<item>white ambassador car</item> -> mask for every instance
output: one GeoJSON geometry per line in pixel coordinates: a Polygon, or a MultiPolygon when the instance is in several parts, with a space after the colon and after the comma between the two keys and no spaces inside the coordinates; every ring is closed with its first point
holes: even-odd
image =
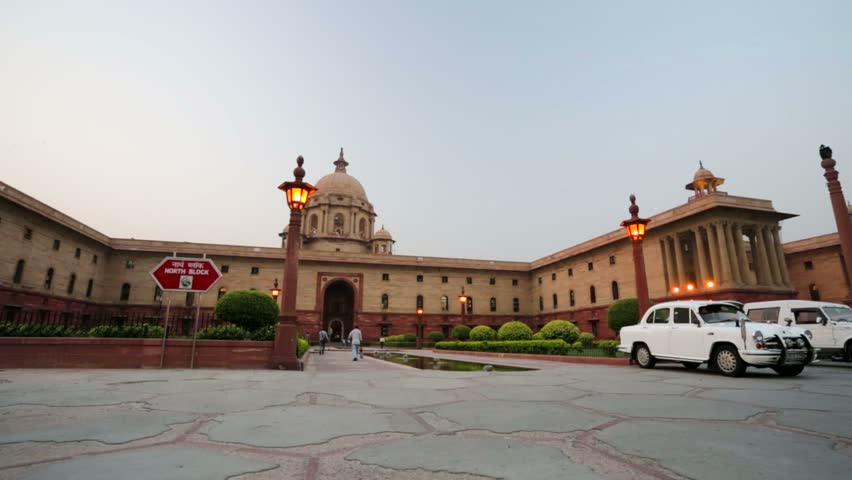
{"type": "Polygon", "coordinates": [[[693,369],[705,362],[726,376],[741,376],[748,366],[763,368],[770,367],[782,376],[795,376],[802,372],[805,366],[815,361],[818,350],[812,347],[812,333],[802,328],[751,322],[737,302],[711,301],[675,301],[655,305],[648,310],[638,324],[621,329],[619,350],[630,354],[641,368],[653,368],[658,359],[682,362],[686,368],[693,369]]]}

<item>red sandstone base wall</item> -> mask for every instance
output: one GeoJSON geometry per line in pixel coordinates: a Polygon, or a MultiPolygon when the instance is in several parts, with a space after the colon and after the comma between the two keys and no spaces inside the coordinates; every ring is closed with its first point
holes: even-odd
{"type": "MultiPolygon", "coordinates": [[[[0,338],[0,368],[160,368],[162,339],[66,338],[11,337],[0,338]]],[[[195,368],[228,368],[241,369],[268,368],[274,342],[202,340],[196,343],[195,368]]],[[[192,341],[183,339],[167,340],[164,368],[190,368],[192,341]]]]}

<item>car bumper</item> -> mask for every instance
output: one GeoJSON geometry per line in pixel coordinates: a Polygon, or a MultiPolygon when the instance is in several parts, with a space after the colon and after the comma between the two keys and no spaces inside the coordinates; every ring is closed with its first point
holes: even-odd
{"type": "Polygon", "coordinates": [[[816,358],[819,349],[789,349],[785,350],[753,350],[741,351],[740,355],[747,364],[758,366],[806,365],[812,363],[816,358]]]}

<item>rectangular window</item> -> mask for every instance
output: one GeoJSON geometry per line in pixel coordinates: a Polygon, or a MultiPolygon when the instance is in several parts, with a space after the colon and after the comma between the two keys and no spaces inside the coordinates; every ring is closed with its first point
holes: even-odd
{"type": "Polygon", "coordinates": [[[382,281],[389,281],[389,273],[383,273],[382,276],[382,281]]]}
{"type": "Polygon", "coordinates": [[[422,283],[423,281],[423,275],[418,275],[416,276],[416,280],[418,283],[422,283]]]}
{"type": "Polygon", "coordinates": [[[676,324],[690,324],[690,308],[675,308],[674,311],[673,322],[676,324]]]}
{"type": "Polygon", "coordinates": [[[33,230],[30,228],[25,226],[23,238],[27,240],[31,240],[33,235],[33,230]]]}
{"type": "Polygon", "coordinates": [[[229,265],[222,265],[220,271],[221,269],[221,273],[228,273],[229,271],[229,265]]]}
{"type": "Polygon", "coordinates": [[[470,285],[471,283],[472,285],[473,281],[472,277],[466,277],[466,283],[470,285]]]}
{"type": "Polygon", "coordinates": [[[254,266],[252,267],[251,268],[251,275],[258,275],[259,273],[259,267],[254,266]]]}
{"type": "Polygon", "coordinates": [[[97,264],[98,262],[98,255],[96,254],[94,254],[92,258],[92,262],[93,264],[97,264]]]}
{"type": "Polygon", "coordinates": [[[512,286],[518,286],[518,280],[516,279],[512,279],[512,286]]]}
{"type": "Polygon", "coordinates": [[[780,307],[773,307],[775,308],[752,309],[748,311],[747,315],[752,321],[766,323],[777,323],[778,319],[780,315],[780,307]]]}
{"type": "Polygon", "coordinates": [[[382,324],[381,327],[381,331],[380,335],[383,337],[385,337],[389,336],[389,325],[387,324],[382,324]]]}
{"type": "Polygon", "coordinates": [[[594,266],[593,262],[588,262],[588,271],[592,271],[594,270],[594,266]]]}
{"type": "Polygon", "coordinates": [[[568,268],[568,276],[571,277],[573,276],[573,270],[572,268],[568,268]]]}
{"type": "Polygon", "coordinates": [[[655,311],[650,321],[651,323],[658,324],[669,324],[669,308],[662,308],[655,311]]]}
{"type": "Polygon", "coordinates": [[[598,324],[599,320],[595,319],[589,320],[589,324],[591,329],[592,336],[593,335],[596,339],[598,335],[598,324]]]}
{"type": "Polygon", "coordinates": [[[495,285],[496,283],[496,278],[492,277],[489,280],[489,284],[491,285],[495,285]]]}
{"type": "Polygon", "coordinates": [[[81,256],[81,250],[80,248],[76,248],[75,253],[75,258],[80,258],[81,256]]]}
{"type": "Polygon", "coordinates": [[[538,277],[538,283],[539,285],[542,284],[542,277],[538,277]]]}
{"type": "Polygon", "coordinates": [[[616,259],[614,255],[611,255],[609,258],[609,264],[611,265],[615,265],[616,263],[616,259]]]}
{"type": "Polygon", "coordinates": [[[53,250],[58,251],[60,248],[61,241],[57,239],[54,239],[53,244],[53,250]]]}
{"type": "Polygon", "coordinates": [[[126,261],[126,269],[131,269],[135,268],[135,263],[133,260],[129,259],[127,260],[126,261]]]}
{"type": "Polygon", "coordinates": [[[446,284],[447,282],[448,284],[448,277],[446,276],[442,276],[442,283],[446,284]]]}
{"type": "Polygon", "coordinates": [[[819,316],[819,310],[815,309],[795,309],[791,312],[793,312],[795,319],[797,325],[812,324],[816,324],[819,316]]]}
{"type": "Polygon", "coordinates": [[[804,262],[804,269],[807,270],[813,270],[813,262],[809,260],[804,262]]]}
{"type": "Polygon", "coordinates": [[[551,274],[553,275],[551,275],[552,281],[555,281],[556,279],[556,273],[555,272],[551,274]]]}

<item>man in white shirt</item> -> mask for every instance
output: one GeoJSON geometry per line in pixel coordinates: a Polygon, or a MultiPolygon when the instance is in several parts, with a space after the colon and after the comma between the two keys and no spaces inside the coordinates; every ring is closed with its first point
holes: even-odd
{"type": "Polygon", "coordinates": [[[352,347],[353,361],[357,361],[359,357],[363,358],[360,348],[361,343],[362,339],[362,334],[357,324],[353,328],[350,332],[348,337],[351,343],[352,347]]]}

